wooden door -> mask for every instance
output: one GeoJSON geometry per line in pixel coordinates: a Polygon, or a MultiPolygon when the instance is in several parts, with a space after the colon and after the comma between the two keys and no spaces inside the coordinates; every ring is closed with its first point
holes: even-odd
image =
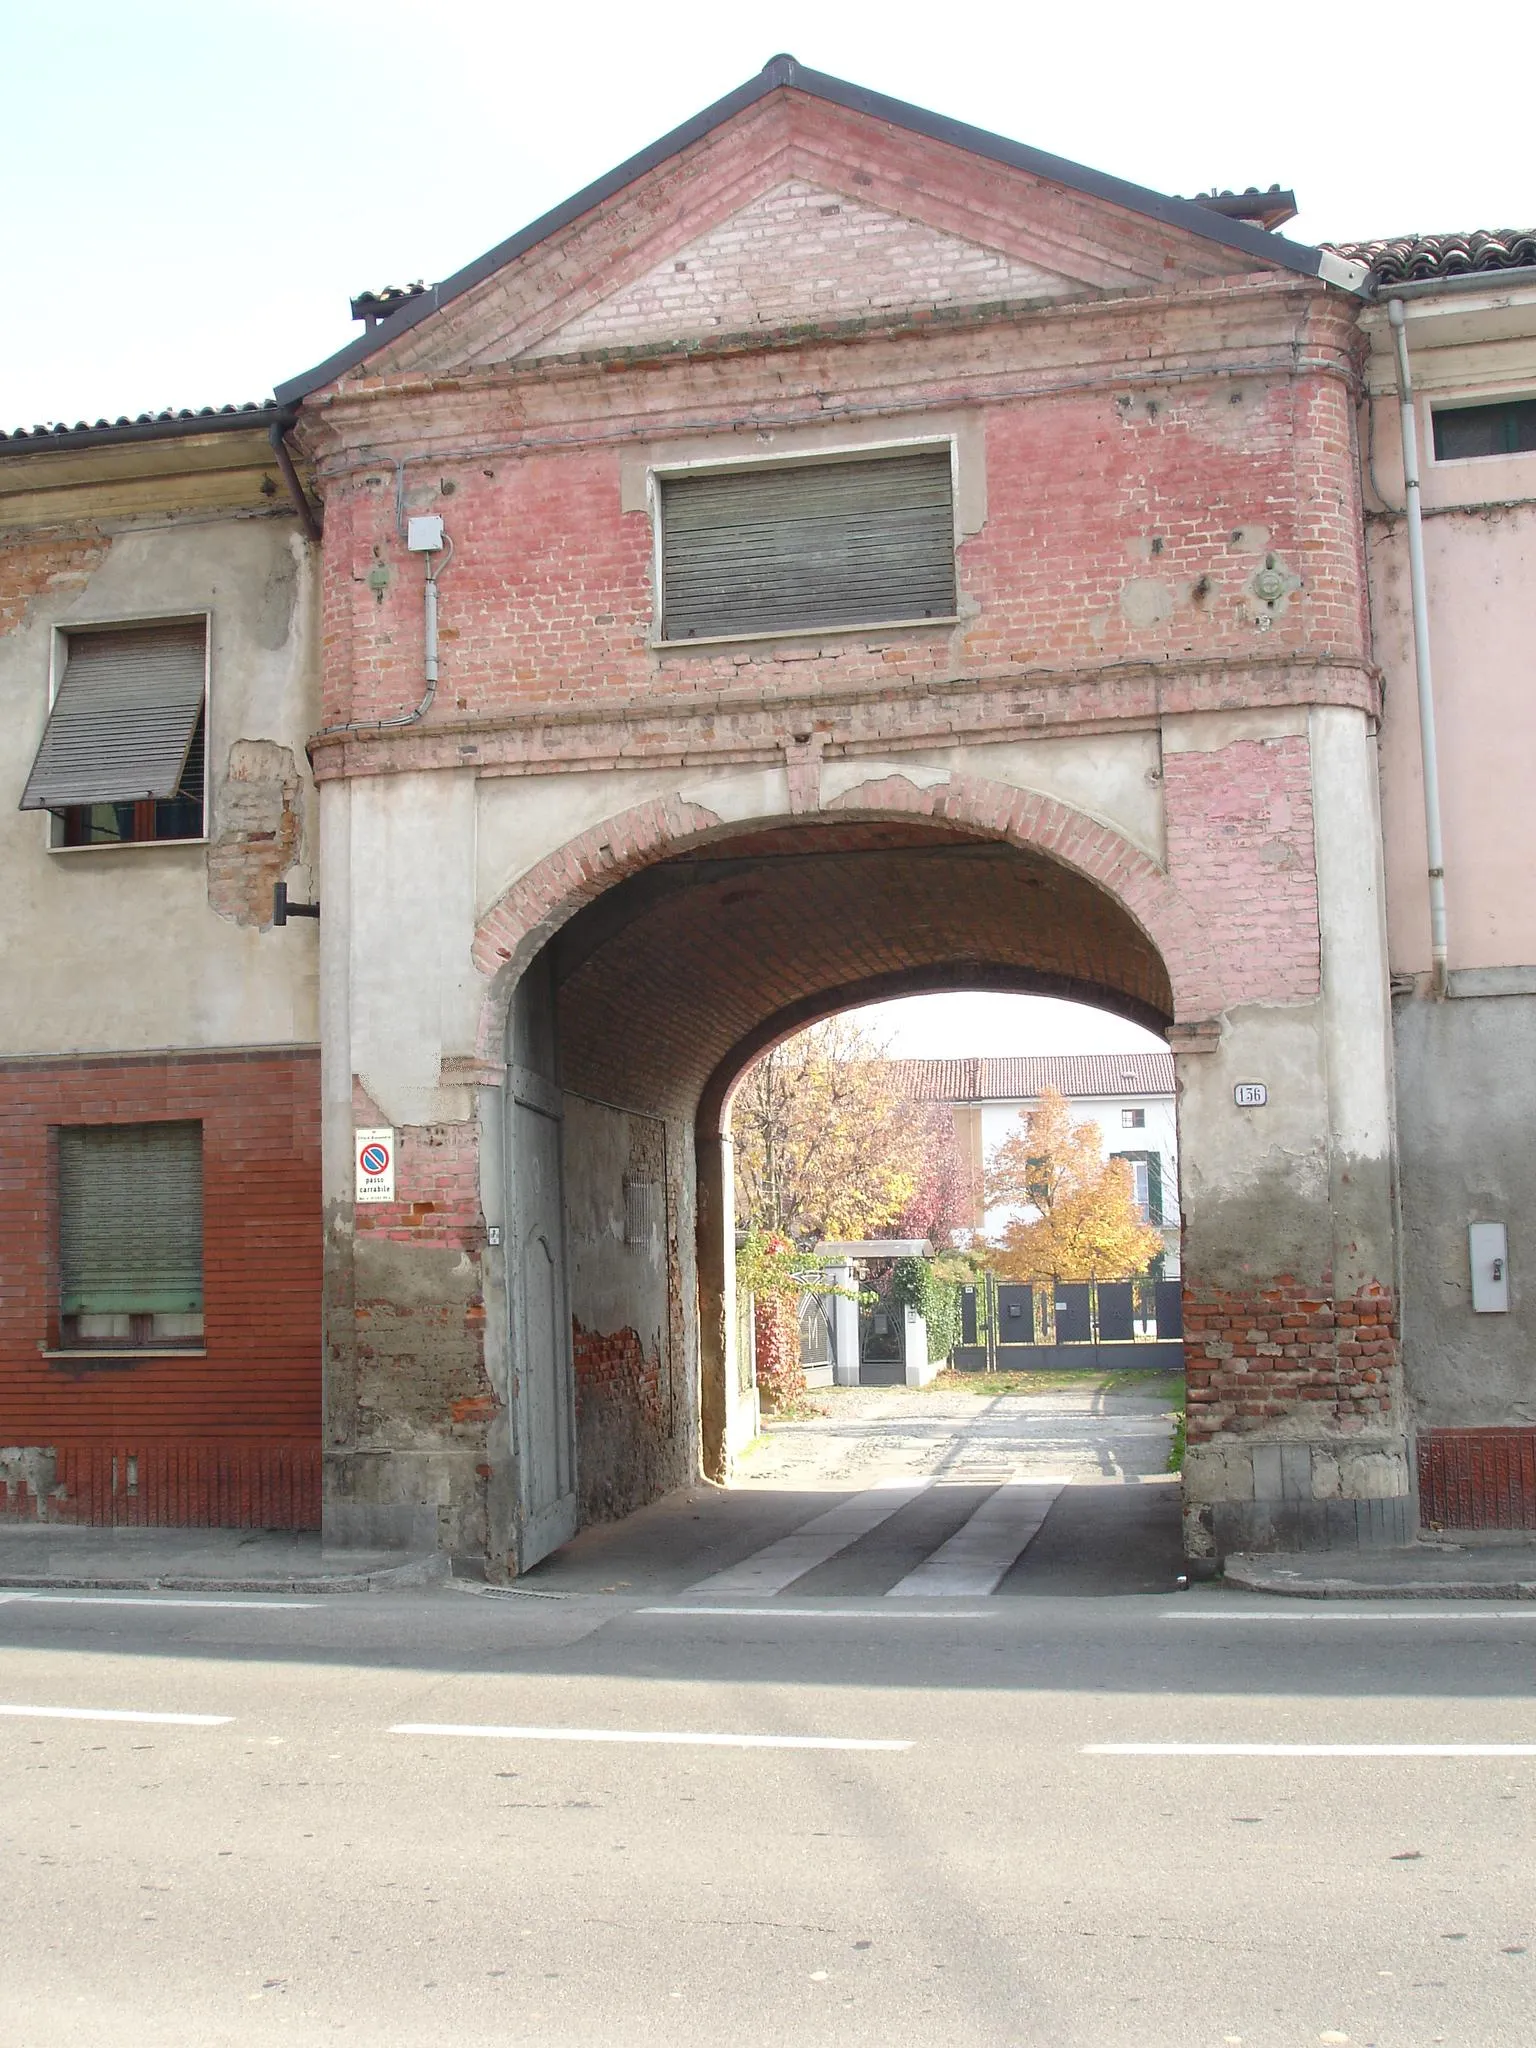
{"type": "Polygon", "coordinates": [[[525,1571],[575,1534],[577,1516],[573,1363],[564,1230],[561,1099],[557,1088],[525,1067],[509,1067],[510,1282],[512,1418],[516,1460],[515,1553],[517,1571],[525,1571]]]}

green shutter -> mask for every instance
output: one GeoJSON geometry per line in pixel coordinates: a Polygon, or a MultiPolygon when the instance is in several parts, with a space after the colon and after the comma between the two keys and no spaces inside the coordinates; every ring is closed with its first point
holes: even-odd
{"type": "Polygon", "coordinates": [[[1148,1210],[1150,1223],[1161,1225],[1164,1221],[1162,1181],[1162,1159],[1159,1153],[1154,1152],[1147,1155],[1148,1182],[1148,1210]]]}
{"type": "Polygon", "coordinates": [[[68,1127],[59,1131],[61,1309],[63,1314],[198,1313],[203,1308],[202,1124],[180,1122],[140,1125],[68,1127]]]}
{"type": "Polygon", "coordinates": [[[950,454],[947,448],[911,455],[666,477],[661,482],[663,636],[669,641],[952,616],[956,605],[950,454]]]}
{"type": "Polygon", "coordinates": [[[70,633],[67,662],[19,808],[60,810],[72,806],[173,798],[182,785],[205,694],[206,630],[199,623],[70,633]]]}

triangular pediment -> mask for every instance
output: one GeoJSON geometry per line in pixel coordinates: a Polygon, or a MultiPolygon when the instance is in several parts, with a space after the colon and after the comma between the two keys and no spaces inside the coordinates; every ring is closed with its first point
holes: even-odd
{"type": "Polygon", "coordinates": [[[387,320],[376,334],[279,390],[286,403],[355,368],[367,375],[449,375],[519,362],[789,329],[812,323],[1164,290],[1273,267],[1316,274],[1316,253],[1244,225],[864,92],[779,59],[757,80],[387,320]]]}
{"type": "Polygon", "coordinates": [[[536,345],[539,355],[560,355],[789,327],[804,322],[879,316],[920,306],[934,309],[1063,297],[1080,288],[1073,280],[973,241],[802,179],[790,179],[765,193],[536,345]]]}

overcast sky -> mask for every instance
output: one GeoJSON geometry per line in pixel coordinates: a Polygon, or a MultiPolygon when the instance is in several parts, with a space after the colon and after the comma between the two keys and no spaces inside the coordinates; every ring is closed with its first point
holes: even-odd
{"type": "MultiPolygon", "coordinates": [[[[788,0],[769,8],[707,4],[532,6],[366,0],[0,0],[0,67],[6,109],[0,145],[0,427],[259,398],[352,338],[347,301],[358,290],[441,278],[752,75],[780,49],[817,68],[1165,192],[1280,182],[1298,191],[1302,240],[1536,223],[1536,157],[1520,107],[1536,33],[1530,6],[1466,0],[1440,17],[1446,42],[1413,33],[1416,13],[1296,0],[1284,8],[1154,7],[1099,0],[1091,7],[788,0]]],[[[1156,1043],[1134,1027],[1055,1003],[975,995],[884,1006],[894,1052],[914,1056],[1147,1047],[1156,1043]]]]}
{"type": "Polygon", "coordinates": [[[347,299],[361,288],[443,277],[757,71],[774,52],[1160,190],[1288,183],[1303,205],[1292,233],[1314,239],[1536,223],[1536,157],[1520,110],[1536,35],[1529,1],[1460,0],[1434,40],[1413,33],[1418,12],[1295,0],[1284,8],[1095,4],[1090,7],[783,0],[771,8],[706,4],[529,6],[378,0],[0,0],[0,73],[6,92],[0,151],[0,273],[10,303],[0,326],[0,426],[259,398],[351,338],[347,299]]]}

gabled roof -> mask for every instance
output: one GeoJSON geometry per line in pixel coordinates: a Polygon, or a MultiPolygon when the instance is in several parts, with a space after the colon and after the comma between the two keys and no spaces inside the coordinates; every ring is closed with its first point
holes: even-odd
{"type": "Polygon", "coordinates": [[[275,387],[279,404],[292,405],[330,383],[527,253],[780,88],[790,89],[1031,175],[1253,257],[1257,263],[1356,287],[1359,280],[1341,272],[1337,258],[1192,201],[1164,195],[799,65],[792,56],[778,55],[758,75],[437,285],[411,296],[356,340],[312,369],[275,387]]]}
{"type": "Polygon", "coordinates": [[[889,1063],[897,1088],[910,1100],[954,1103],[1033,1101],[1048,1087],[1070,1100],[1170,1096],[1174,1094],[1174,1066],[1170,1052],[1047,1055],[982,1058],[896,1060],[889,1063]]]}

